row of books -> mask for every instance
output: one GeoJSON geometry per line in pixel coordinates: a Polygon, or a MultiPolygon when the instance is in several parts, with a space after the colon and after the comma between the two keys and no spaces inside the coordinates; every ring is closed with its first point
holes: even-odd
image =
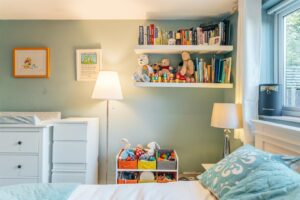
{"type": "Polygon", "coordinates": [[[204,83],[230,83],[231,73],[232,63],[232,59],[231,57],[223,59],[219,58],[212,58],[211,60],[211,64],[206,63],[204,59],[195,58],[195,67],[197,72],[196,76],[197,82],[204,83]]]}
{"type": "Polygon", "coordinates": [[[207,25],[202,25],[188,29],[182,29],[175,31],[165,31],[160,28],[154,24],[151,24],[147,26],[139,26],[139,35],[138,44],[141,45],[229,45],[230,35],[229,20],[225,20],[218,23],[207,25]]]}

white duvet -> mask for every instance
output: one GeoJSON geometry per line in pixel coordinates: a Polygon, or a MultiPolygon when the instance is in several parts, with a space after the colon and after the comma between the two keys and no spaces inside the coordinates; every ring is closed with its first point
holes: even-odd
{"type": "Polygon", "coordinates": [[[82,185],[78,186],[76,190],[70,196],[69,200],[133,200],[215,200],[208,190],[203,187],[198,181],[179,181],[181,182],[165,183],[161,184],[157,183],[137,184],[113,185],[82,185]]]}

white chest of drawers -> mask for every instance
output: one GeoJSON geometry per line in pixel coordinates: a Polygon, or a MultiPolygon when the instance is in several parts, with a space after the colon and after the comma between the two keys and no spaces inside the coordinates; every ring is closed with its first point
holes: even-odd
{"type": "Polygon", "coordinates": [[[52,127],[49,125],[42,125],[38,126],[30,125],[0,125],[0,186],[7,185],[25,183],[47,183],[50,181],[51,169],[51,160],[50,155],[52,132],[52,127]]]}
{"type": "Polygon", "coordinates": [[[68,118],[57,122],[54,125],[53,146],[52,161],[53,165],[52,172],[52,183],[66,183],[70,182],[74,183],[93,184],[98,184],[98,155],[99,147],[98,149],[99,139],[99,118],[68,118]]]}

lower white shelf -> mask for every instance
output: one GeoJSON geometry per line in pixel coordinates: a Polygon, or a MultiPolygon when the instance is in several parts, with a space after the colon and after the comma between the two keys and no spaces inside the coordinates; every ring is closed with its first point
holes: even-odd
{"type": "Polygon", "coordinates": [[[140,87],[144,87],[163,88],[213,88],[228,89],[233,88],[233,84],[231,83],[166,83],[162,82],[158,83],[148,82],[134,82],[135,86],[140,87]]]}

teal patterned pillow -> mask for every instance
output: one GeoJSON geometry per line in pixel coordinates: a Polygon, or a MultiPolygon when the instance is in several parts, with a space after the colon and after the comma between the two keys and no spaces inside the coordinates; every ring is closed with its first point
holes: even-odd
{"type": "Polygon", "coordinates": [[[216,197],[221,198],[225,194],[233,187],[235,186],[250,173],[254,171],[255,169],[263,163],[270,161],[272,161],[284,163],[280,156],[276,156],[272,154],[259,150],[250,145],[244,145],[232,153],[209,169],[204,173],[198,176],[198,178],[202,184],[212,192],[216,197]]]}

